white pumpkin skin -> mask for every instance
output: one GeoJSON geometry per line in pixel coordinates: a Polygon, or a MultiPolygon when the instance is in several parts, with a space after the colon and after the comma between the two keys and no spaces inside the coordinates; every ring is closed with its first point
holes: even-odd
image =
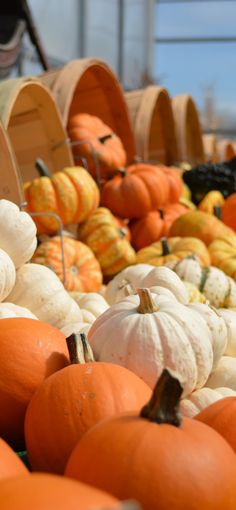
{"type": "Polygon", "coordinates": [[[205,385],[207,387],[213,388],[222,387],[226,387],[236,391],[236,358],[228,356],[223,356],[220,360],[216,368],[210,375],[205,385]]]}
{"type": "Polygon", "coordinates": [[[87,323],[92,324],[95,320],[98,317],[105,311],[109,308],[109,306],[105,299],[99,294],[90,292],[91,293],[70,292],[70,296],[76,301],[80,308],[82,313],[83,321],[87,323]]]}
{"type": "Polygon", "coordinates": [[[163,369],[166,368],[177,373],[183,383],[184,389],[183,395],[189,394],[196,388],[203,387],[212,369],[213,363],[213,353],[209,329],[204,319],[196,312],[177,302],[167,301],[165,296],[159,296],[151,294],[153,300],[160,310],[150,313],[139,313],[138,309],[140,301],[139,295],[129,296],[117,304],[113,305],[94,322],[89,332],[88,336],[95,358],[99,361],[112,362],[128,368],[144,380],[149,386],[153,388],[163,369]]]}
{"type": "Polygon", "coordinates": [[[21,307],[12,303],[5,302],[0,304],[0,319],[18,317],[29,318],[33,319],[38,320],[36,316],[29,310],[23,307],[21,307]]]}
{"type": "Polygon", "coordinates": [[[149,264],[138,264],[136,265],[127,267],[115,276],[107,285],[104,296],[107,302],[111,305],[116,303],[126,297],[125,287],[128,285],[135,289],[140,286],[140,282],[153,268],[153,266],[149,264]]]}
{"type": "Polygon", "coordinates": [[[185,286],[177,274],[169,268],[164,266],[158,266],[160,267],[155,267],[145,276],[141,279],[139,287],[149,288],[154,286],[158,286],[163,287],[167,289],[172,292],[178,301],[183,304],[188,304],[188,292],[185,286]]]}
{"type": "Polygon", "coordinates": [[[60,330],[66,337],[67,338],[68,337],[72,334],[76,334],[85,333],[87,336],[91,325],[91,324],[83,322],[78,322],[76,323],[66,324],[65,326],[60,329],[60,330]]]}
{"type": "Polygon", "coordinates": [[[11,292],[15,284],[16,278],[16,272],[15,267],[11,259],[7,253],[4,250],[0,249],[0,302],[7,298],[8,296],[11,292]]]}
{"type": "Polygon", "coordinates": [[[82,315],[79,307],[66,291],[62,283],[53,271],[42,265],[29,263],[22,266],[16,273],[16,282],[14,288],[6,300],[29,309],[39,319],[61,329],[67,324],[78,322],[82,321],[82,315]]]}
{"type": "Polygon", "coordinates": [[[6,251],[11,258],[16,268],[18,268],[30,260],[37,246],[37,242],[36,233],[37,233],[36,226],[30,215],[24,211],[20,211],[19,207],[14,203],[4,199],[0,199],[0,248],[6,251]]]}
{"type": "Polygon", "coordinates": [[[236,391],[229,388],[222,387],[214,389],[204,387],[195,391],[185,399],[181,400],[180,405],[180,410],[182,415],[186,417],[192,418],[209,406],[215,402],[219,400],[228,396],[236,396],[236,391]]]}
{"type": "Polygon", "coordinates": [[[217,310],[219,313],[225,321],[228,332],[228,341],[225,352],[224,354],[227,356],[231,356],[235,357],[236,355],[236,312],[232,310],[221,308],[217,310]]]}

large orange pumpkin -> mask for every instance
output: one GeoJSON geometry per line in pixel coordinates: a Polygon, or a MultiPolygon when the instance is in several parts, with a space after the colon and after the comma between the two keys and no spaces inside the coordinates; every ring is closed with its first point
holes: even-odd
{"type": "Polygon", "coordinates": [[[78,482],[63,477],[41,473],[34,473],[29,476],[20,476],[5,480],[0,485],[0,492],[1,510],[85,510],[114,509],[121,510],[116,498],[106,493],[78,482]]]}
{"type": "Polygon", "coordinates": [[[224,204],[222,208],[222,219],[225,224],[231,228],[236,231],[236,193],[234,193],[231,195],[226,199],[224,204]]]}
{"type": "MultiPolygon", "coordinates": [[[[102,274],[100,265],[91,249],[83,243],[70,238],[64,237],[63,243],[64,251],[65,274],[66,278],[65,284],[65,288],[70,291],[91,292],[95,292],[100,289],[102,282],[102,274]]],[[[46,241],[41,243],[35,252],[32,261],[39,264],[45,265],[53,270],[63,283],[64,277],[62,258],[62,249],[60,237],[56,236],[46,241]]]]}
{"type": "Polygon", "coordinates": [[[68,340],[72,364],[46,380],[41,386],[30,402],[27,410],[25,422],[25,437],[30,464],[34,470],[58,473],[63,473],[68,458],[80,437],[89,429],[98,422],[103,419],[120,413],[139,409],[150,396],[150,388],[136,375],[123,367],[110,363],[94,362],[91,357],[88,357],[86,339],[82,336],[86,363],[82,363],[81,348],[81,340],[73,334],[68,340]]]}
{"type": "Polygon", "coordinates": [[[181,177],[181,173],[179,168],[173,167],[168,167],[164,165],[158,165],[158,166],[165,174],[168,178],[169,184],[169,202],[174,203],[178,202],[181,196],[183,189],[183,181],[181,177]]]}
{"type": "Polygon", "coordinates": [[[179,237],[171,237],[167,239],[164,238],[137,252],[136,259],[136,264],[150,264],[156,266],[162,265],[171,260],[180,260],[195,254],[196,254],[201,265],[206,266],[210,265],[210,256],[206,246],[204,244],[200,239],[192,237],[187,237],[183,238],[179,237]]]}
{"type": "Polygon", "coordinates": [[[31,319],[21,318],[0,319],[0,431],[0,435],[16,449],[20,450],[24,450],[24,419],[27,406],[34,393],[44,379],[54,372],[64,367],[69,363],[65,337],[59,330],[48,324],[31,319]]]}
{"type": "Polygon", "coordinates": [[[4,440],[0,437],[0,480],[11,477],[21,475],[29,473],[28,472],[27,468],[18,456],[4,440]]]}
{"type": "Polygon", "coordinates": [[[230,235],[234,235],[234,231],[229,228],[221,221],[216,217],[210,214],[201,211],[195,210],[197,211],[190,211],[176,219],[171,226],[170,231],[170,236],[195,237],[201,239],[207,246],[214,240],[218,238],[222,238],[226,237],[230,235]]]}
{"type": "Polygon", "coordinates": [[[185,214],[188,210],[185,206],[178,203],[174,204],[169,204],[161,208],[157,211],[150,211],[146,216],[142,218],[137,220],[133,220],[130,224],[131,236],[131,240],[132,244],[137,251],[157,241],[164,236],[168,236],[170,228],[172,224],[180,215],[185,214]]]}
{"type": "Polygon", "coordinates": [[[106,420],[91,429],[78,443],[71,455],[65,471],[65,475],[88,483],[104,490],[108,490],[119,498],[135,498],[141,505],[144,510],[184,510],[197,510],[234,510],[236,499],[236,457],[234,451],[220,435],[204,424],[190,418],[181,418],[178,412],[179,399],[182,391],[179,382],[164,371],[150,401],[142,410],[140,416],[133,414],[125,415],[106,420]]]}
{"type": "Polygon", "coordinates": [[[168,202],[170,189],[168,178],[162,170],[158,167],[150,164],[139,163],[130,166],[105,183],[102,190],[101,199],[102,205],[110,209],[113,214],[122,218],[140,218],[146,215],[149,211],[158,209],[168,202]]]}
{"type": "Polygon", "coordinates": [[[211,427],[224,437],[234,450],[236,453],[236,437],[235,433],[236,423],[236,397],[227,397],[212,404],[195,416],[195,419],[204,423],[211,427]]]}
{"type": "MultiPolygon", "coordinates": [[[[35,179],[31,182],[25,183],[25,198],[27,202],[27,211],[35,213],[52,213],[58,215],[64,225],[75,224],[85,221],[88,216],[95,210],[99,203],[100,197],[99,189],[94,180],[84,168],[80,167],[68,167],[49,176],[43,166],[40,166],[41,177],[35,179]]],[[[58,232],[59,228],[58,222],[52,217],[41,216],[34,219],[39,233],[47,233],[52,234],[58,232]]]]}
{"type": "Polygon", "coordinates": [[[98,170],[100,174],[103,177],[120,167],[124,167],[126,164],[126,154],[121,139],[113,132],[111,128],[107,125],[98,117],[85,113],[79,113],[70,117],[67,129],[70,138],[72,142],[76,142],[72,146],[74,157],[75,155],[75,163],[82,158],[86,158],[89,170],[95,178],[98,170]],[[97,161],[98,168],[97,169],[96,162],[97,161]]]}

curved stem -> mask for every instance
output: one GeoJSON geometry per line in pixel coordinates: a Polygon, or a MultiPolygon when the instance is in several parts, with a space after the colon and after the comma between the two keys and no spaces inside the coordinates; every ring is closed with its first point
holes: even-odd
{"type": "Polygon", "coordinates": [[[43,160],[39,158],[35,161],[35,166],[38,172],[41,177],[51,177],[51,175],[47,166],[43,160]]]}
{"type": "Polygon", "coordinates": [[[100,143],[104,144],[106,140],[110,139],[114,137],[114,135],[115,134],[111,133],[103,136],[98,137],[98,139],[100,142],[100,143]]]}
{"type": "Polygon", "coordinates": [[[170,245],[169,247],[168,241],[166,237],[162,237],[160,240],[162,247],[162,256],[165,256],[171,254],[170,245]]]}
{"type": "Polygon", "coordinates": [[[163,221],[164,219],[164,212],[163,208],[159,208],[158,210],[160,214],[160,217],[163,221]]]}
{"type": "Polygon", "coordinates": [[[147,313],[153,313],[158,311],[159,309],[152,297],[150,290],[145,288],[141,288],[137,289],[137,291],[138,296],[139,294],[140,302],[136,312],[144,314],[147,313]]]}
{"type": "Polygon", "coordinates": [[[140,416],[158,424],[170,424],[179,427],[181,424],[181,417],[179,411],[180,398],[183,390],[178,379],[171,375],[171,373],[166,369],[164,369],[154,389],[150,401],[141,409],[140,416]]]}
{"type": "Polygon", "coordinates": [[[220,221],[222,218],[222,207],[218,205],[215,205],[213,211],[214,209],[214,213],[215,217],[219,219],[220,221]]]}
{"type": "Polygon", "coordinates": [[[94,358],[91,346],[90,346],[86,336],[84,333],[76,334],[72,333],[68,338],[67,336],[66,341],[69,353],[70,361],[71,364],[80,364],[90,362],[95,362],[94,358]]]}

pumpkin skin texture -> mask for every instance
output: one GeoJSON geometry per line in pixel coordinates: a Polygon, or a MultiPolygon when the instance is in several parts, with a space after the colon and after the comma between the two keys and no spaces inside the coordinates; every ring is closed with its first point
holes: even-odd
{"type": "Polygon", "coordinates": [[[113,214],[122,218],[141,218],[146,215],[149,211],[157,209],[168,203],[169,197],[169,184],[167,176],[156,166],[148,164],[139,163],[130,166],[124,171],[107,182],[103,187],[101,197],[101,204],[111,210],[113,214]]]}
{"type": "Polygon", "coordinates": [[[84,321],[91,324],[95,321],[96,318],[109,308],[109,306],[103,296],[97,293],[83,293],[73,292],[69,294],[76,302],[79,306],[81,310],[84,321]]]}
{"type": "Polygon", "coordinates": [[[222,356],[216,368],[210,375],[206,383],[207,387],[214,389],[221,386],[229,388],[236,391],[236,358],[229,356],[222,356]]]}
{"type": "Polygon", "coordinates": [[[201,211],[190,211],[176,219],[173,223],[170,229],[170,236],[191,237],[196,237],[202,240],[207,246],[213,241],[218,238],[222,238],[226,237],[230,235],[234,235],[234,231],[225,225],[224,223],[214,216],[201,211]]]}
{"type": "Polygon", "coordinates": [[[198,209],[209,214],[214,214],[214,209],[217,205],[217,207],[222,207],[225,201],[223,194],[219,191],[215,190],[208,192],[202,200],[198,205],[198,209]]]}
{"type": "Polygon", "coordinates": [[[64,472],[66,463],[73,449],[81,437],[94,425],[105,418],[124,412],[138,410],[150,397],[150,388],[138,377],[127,369],[111,363],[103,363],[87,362],[79,364],[71,359],[73,364],[44,381],[28,406],[25,421],[25,434],[28,456],[33,470],[51,472],[60,474],[64,472]]]}
{"type": "Polygon", "coordinates": [[[198,415],[202,411],[207,408],[212,404],[226,397],[231,396],[236,396],[236,392],[229,388],[224,387],[212,389],[211,388],[204,387],[195,391],[191,394],[185,399],[181,400],[180,407],[181,413],[185,416],[192,418],[198,415]]]}
{"type": "Polygon", "coordinates": [[[0,249],[0,302],[4,300],[11,292],[15,284],[16,278],[16,271],[13,262],[9,256],[4,250],[0,249]]]}
{"type": "Polygon", "coordinates": [[[218,312],[224,320],[228,331],[228,339],[227,346],[225,351],[225,355],[227,356],[231,356],[236,357],[236,312],[233,310],[223,308],[219,308],[218,312]]]}
{"type": "MultiPolygon", "coordinates": [[[[91,249],[83,243],[69,238],[64,238],[64,255],[66,274],[66,280],[64,285],[67,290],[71,291],[92,292],[100,289],[102,282],[102,274],[99,262],[95,257],[91,249]]],[[[61,240],[59,236],[53,238],[40,244],[35,253],[32,260],[35,263],[45,265],[54,271],[63,283],[63,276],[64,278],[62,261],[61,240]]]]}
{"type": "Polygon", "coordinates": [[[28,474],[28,470],[24,464],[18,456],[2,438],[0,438],[0,480],[20,475],[28,474]]]}
{"type": "Polygon", "coordinates": [[[132,295],[112,306],[94,322],[89,331],[88,338],[96,359],[99,361],[116,363],[127,368],[135,373],[140,377],[152,388],[164,368],[174,370],[181,378],[185,397],[195,389],[204,385],[213,368],[213,350],[211,333],[203,316],[195,310],[162,296],[150,293],[148,289],[138,289],[138,295],[132,295]]]}
{"type": "Polygon", "coordinates": [[[236,207],[236,193],[234,193],[231,195],[226,199],[224,204],[222,208],[222,219],[225,224],[229,227],[236,231],[236,213],[235,215],[236,207]]]}
{"type": "Polygon", "coordinates": [[[210,258],[209,253],[204,243],[200,240],[196,238],[192,237],[187,237],[183,238],[179,237],[169,237],[167,240],[167,247],[166,243],[161,240],[150,245],[138,251],[136,257],[136,263],[146,263],[151,264],[155,266],[163,265],[170,260],[180,260],[185,258],[193,254],[197,255],[202,266],[206,266],[210,264],[210,258]],[[164,253],[168,251],[171,253],[164,253]],[[164,250],[166,246],[167,250],[164,250]]]}
{"type": "Polygon", "coordinates": [[[55,509],[60,510],[91,510],[104,507],[118,510],[119,507],[117,499],[106,493],[78,482],[59,476],[41,473],[32,473],[29,477],[21,476],[6,480],[2,483],[0,488],[1,506],[1,510],[51,510],[55,509]]]}
{"type": "Polygon", "coordinates": [[[82,142],[86,141],[90,143],[80,143],[82,144],[72,146],[73,151],[75,158],[86,158],[89,170],[94,177],[97,177],[96,170],[95,157],[97,158],[99,165],[99,170],[100,176],[104,177],[108,175],[118,168],[126,166],[126,153],[121,140],[100,118],[86,113],[81,113],[71,116],[70,115],[67,131],[73,143],[77,141],[82,142]]]}
{"type": "MultiPolygon", "coordinates": [[[[84,221],[97,208],[100,198],[99,190],[94,180],[84,168],[80,167],[68,167],[59,172],[56,172],[50,177],[45,176],[37,178],[25,185],[25,196],[27,203],[27,211],[32,212],[47,212],[57,214],[61,219],[63,225],[74,224],[84,221]]],[[[50,217],[39,217],[34,219],[40,234],[45,233],[52,234],[58,232],[59,225],[55,219],[50,217]]]]}
{"type": "Polygon", "coordinates": [[[229,396],[218,401],[213,403],[208,407],[199,413],[195,418],[197,420],[211,427],[215,430],[228,442],[236,453],[235,421],[236,423],[236,396],[229,396]]]}
{"type": "MultiPolygon", "coordinates": [[[[177,413],[172,416],[172,409],[170,416],[164,411],[168,411],[170,404],[156,409],[157,402],[151,400],[142,410],[140,416],[132,414],[115,417],[101,422],[90,430],[78,443],[70,457],[65,472],[66,476],[80,480],[105,490],[109,489],[111,493],[120,498],[135,498],[141,505],[144,510],[156,509],[161,510],[177,510],[202,508],[208,510],[234,509],[236,497],[235,477],[236,467],[236,458],[232,449],[222,437],[212,429],[204,424],[192,419],[185,418],[181,419],[177,413]]],[[[172,403],[174,398],[172,393],[172,403]]]]}
{"type": "Polygon", "coordinates": [[[211,258],[211,263],[223,271],[235,280],[236,280],[236,236],[228,236],[223,239],[217,239],[210,244],[208,248],[211,258]]]}
{"type": "Polygon", "coordinates": [[[23,307],[21,307],[12,303],[4,302],[5,303],[0,303],[0,319],[19,317],[29,318],[37,320],[37,317],[29,310],[23,307]]]}
{"type": "Polygon", "coordinates": [[[116,219],[107,208],[100,207],[88,218],[89,219],[78,228],[78,236],[80,240],[88,245],[95,255],[99,262],[104,275],[111,276],[117,273],[129,265],[135,263],[136,255],[134,250],[127,239],[125,239],[126,233],[122,227],[118,227],[116,219]]]}
{"type": "Polygon", "coordinates": [[[37,246],[36,229],[35,224],[30,215],[23,211],[20,211],[19,207],[14,203],[4,199],[0,199],[0,229],[1,233],[0,240],[0,248],[4,250],[11,258],[16,268],[18,268],[30,260],[37,246]]]}
{"type": "Polygon", "coordinates": [[[0,319],[0,356],[1,360],[0,375],[0,435],[16,449],[22,450],[24,446],[24,417],[27,406],[31,398],[44,379],[54,372],[68,365],[68,356],[65,339],[64,335],[57,329],[45,323],[31,319],[19,318],[0,319]]]}
{"type": "Polygon", "coordinates": [[[181,178],[179,169],[178,169],[174,167],[168,167],[164,165],[157,165],[163,172],[167,177],[168,178],[169,186],[169,201],[170,203],[174,203],[178,202],[181,196],[183,188],[183,181],[181,178]]]}

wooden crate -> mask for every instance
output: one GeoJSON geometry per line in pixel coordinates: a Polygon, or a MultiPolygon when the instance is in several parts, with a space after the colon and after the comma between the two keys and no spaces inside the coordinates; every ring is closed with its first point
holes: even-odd
{"type": "Polygon", "coordinates": [[[194,101],[190,95],[180,95],[172,99],[172,105],[174,116],[177,141],[178,149],[181,161],[186,161],[192,165],[196,165],[205,161],[205,159],[201,125],[197,109],[194,101]]]}
{"type": "Polygon", "coordinates": [[[0,199],[4,198],[13,202],[19,205],[23,202],[24,198],[22,181],[20,173],[18,167],[15,155],[10,142],[7,134],[1,122],[0,123],[0,199]]]}

